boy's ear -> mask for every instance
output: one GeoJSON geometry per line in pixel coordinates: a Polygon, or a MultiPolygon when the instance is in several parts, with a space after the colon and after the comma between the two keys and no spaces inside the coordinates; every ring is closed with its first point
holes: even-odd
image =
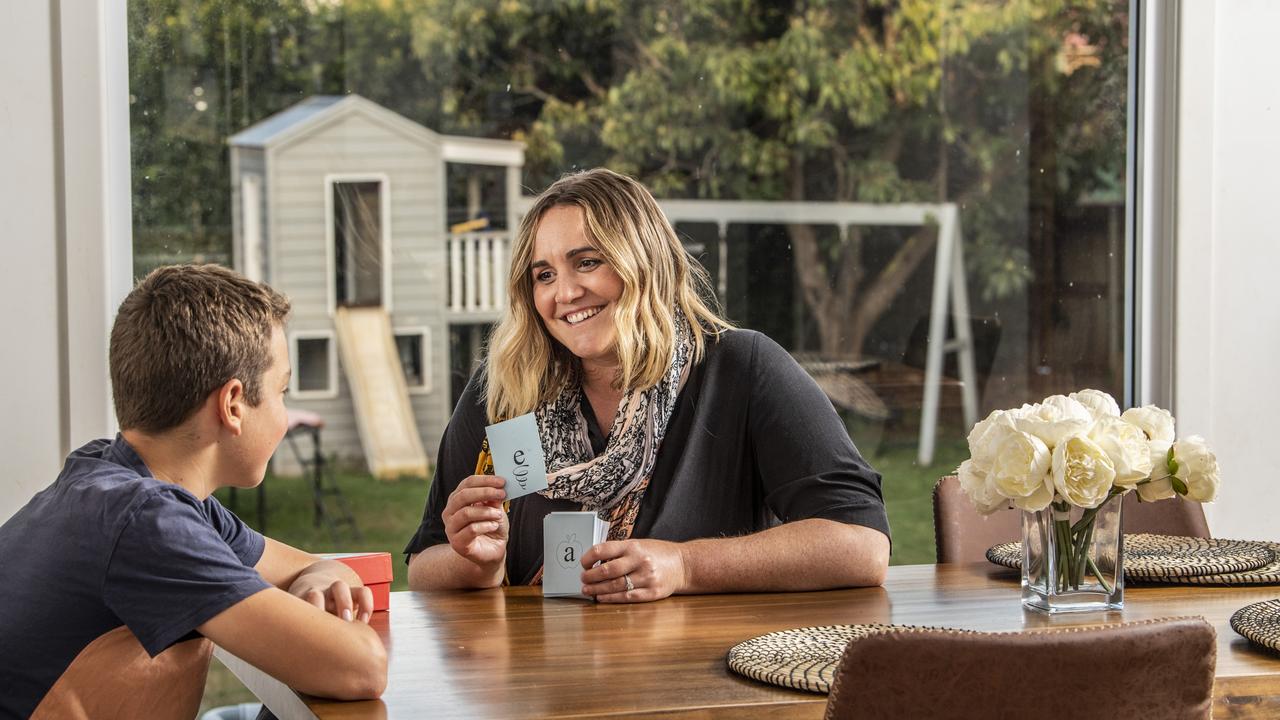
{"type": "Polygon", "coordinates": [[[236,377],[227,382],[216,391],[216,404],[219,421],[223,427],[234,436],[238,436],[243,430],[243,422],[247,405],[243,383],[236,377]]]}

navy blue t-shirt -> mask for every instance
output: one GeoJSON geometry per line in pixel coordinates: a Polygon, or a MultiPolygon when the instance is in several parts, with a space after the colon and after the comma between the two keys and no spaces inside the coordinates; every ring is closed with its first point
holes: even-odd
{"type": "Polygon", "coordinates": [[[152,657],[193,634],[196,628],[243,599],[271,586],[253,569],[263,552],[266,541],[211,497],[202,502],[182,487],[155,479],[131,446],[119,435],[113,441],[95,440],[70,454],[58,479],[0,527],[0,717],[28,717],[81,650],[100,636],[124,624],[152,657]]]}

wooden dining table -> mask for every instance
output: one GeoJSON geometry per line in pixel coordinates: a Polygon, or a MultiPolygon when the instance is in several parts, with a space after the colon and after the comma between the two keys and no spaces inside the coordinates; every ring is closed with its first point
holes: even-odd
{"type": "MultiPolygon", "coordinates": [[[[1123,611],[1051,616],[1022,608],[1017,573],[988,564],[894,566],[882,587],[816,592],[681,596],[646,604],[611,605],[568,599],[543,599],[540,588],[516,587],[479,591],[393,592],[389,613],[376,613],[370,623],[389,648],[388,687],[379,701],[339,702],[301,695],[220,648],[215,655],[280,718],[545,718],[594,717],[821,718],[827,696],[769,685],[733,674],[726,665],[726,652],[736,644],[762,634],[796,627],[869,623],[900,624],[993,631],[1104,624],[1177,616],[1203,616],[1218,632],[1214,718],[1280,718],[1280,656],[1250,644],[1229,627],[1231,613],[1248,604],[1280,596],[1280,587],[1128,586],[1123,611]]],[[[1154,681],[1176,683],[1176,677],[1154,681]]]]}

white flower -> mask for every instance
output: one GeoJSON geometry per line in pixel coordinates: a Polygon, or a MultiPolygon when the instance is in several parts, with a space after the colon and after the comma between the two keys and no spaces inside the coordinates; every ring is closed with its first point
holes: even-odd
{"type": "Polygon", "coordinates": [[[1151,440],[1148,445],[1152,467],[1151,478],[1158,478],[1147,482],[1141,482],[1135,487],[1142,501],[1149,502],[1175,497],[1177,495],[1169,479],[1171,473],[1168,463],[1168,454],[1172,444],[1168,441],[1158,440],[1151,440]]]}
{"type": "Polygon", "coordinates": [[[1067,436],[1054,448],[1052,462],[1052,474],[1055,489],[1059,495],[1073,505],[1084,508],[1092,508],[1101,505],[1108,497],[1115,478],[1115,469],[1106,452],[1096,443],[1082,433],[1067,436]]]}
{"type": "Polygon", "coordinates": [[[1043,510],[1052,503],[1054,496],[1054,490],[1050,474],[1046,474],[1044,482],[1037,486],[1033,493],[1025,497],[1012,498],[1012,503],[1018,509],[1031,512],[1043,510]]]}
{"type": "Polygon", "coordinates": [[[1153,467],[1150,445],[1145,433],[1137,426],[1123,421],[1117,416],[1102,416],[1097,420],[1089,431],[1089,438],[1102,447],[1110,459],[1115,470],[1115,485],[1131,490],[1141,481],[1151,476],[1153,467]]]}
{"type": "Polygon", "coordinates": [[[956,471],[961,489],[968,497],[980,514],[986,515],[1008,506],[1008,500],[997,492],[994,486],[989,480],[987,472],[978,466],[971,460],[965,460],[956,471]]]}
{"type": "Polygon", "coordinates": [[[1174,460],[1177,464],[1176,476],[1187,486],[1186,497],[1201,503],[1212,502],[1215,497],[1220,484],[1219,467],[1214,454],[1209,448],[1203,438],[1196,434],[1177,441],[1173,444],[1174,460]]]}
{"type": "Polygon", "coordinates": [[[1040,438],[1052,450],[1066,437],[1087,432],[1093,421],[1093,417],[1088,409],[1077,401],[1062,395],[1056,395],[1045,399],[1042,403],[1021,408],[1022,416],[1015,416],[1014,422],[1017,429],[1040,438]]]}
{"type": "Polygon", "coordinates": [[[1019,508],[1027,510],[1039,510],[1047,506],[1052,500],[1051,482],[1049,476],[1052,456],[1045,443],[1035,436],[1020,432],[1014,431],[999,444],[989,476],[989,480],[1000,494],[1012,500],[1019,508]]]}
{"type": "Polygon", "coordinates": [[[1072,393],[1068,397],[1075,400],[1088,409],[1095,420],[1105,417],[1120,417],[1120,411],[1119,406],[1112,396],[1105,392],[1093,389],[1087,389],[1072,393]]]}
{"type": "Polygon", "coordinates": [[[970,455],[975,464],[985,472],[990,470],[995,456],[996,449],[1004,438],[1016,431],[1014,427],[1014,416],[1010,411],[996,410],[991,413],[983,420],[978,422],[970,432],[968,436],[970,455]]]}
{"type": "Polygon", "coordinates": [[[1168,411],[1153,405],[1147,405],[1139,408],[1130,408],[1121,415],[1121,419],[1142,429],[1149,439],[1172,442],[1175,438],[1174,419],[1168,411]]]}
{"type": "Polygon", "coordinates": [[[1158,480],[1154,480],[1139,484],[1136,489],[1139,496],[1144,502],[1153,502],[1170,498],[1176,497],[1177,495],[1172,486],[1170,479],[1168,477],[1158,480]]]}

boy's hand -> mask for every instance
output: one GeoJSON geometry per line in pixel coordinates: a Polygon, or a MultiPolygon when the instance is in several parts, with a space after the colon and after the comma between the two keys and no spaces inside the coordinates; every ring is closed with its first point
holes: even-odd
{"type": "Polygon", "coordinates": [[[287,588],[290,593],[313,605],[347,621],[356,620],[367,624],[372,614],[374,605],[371,589],[365,587],[352,587],[342,579],[337,579],[320,569],[314,570],[310,569],[302,574],[287,588]]]}

